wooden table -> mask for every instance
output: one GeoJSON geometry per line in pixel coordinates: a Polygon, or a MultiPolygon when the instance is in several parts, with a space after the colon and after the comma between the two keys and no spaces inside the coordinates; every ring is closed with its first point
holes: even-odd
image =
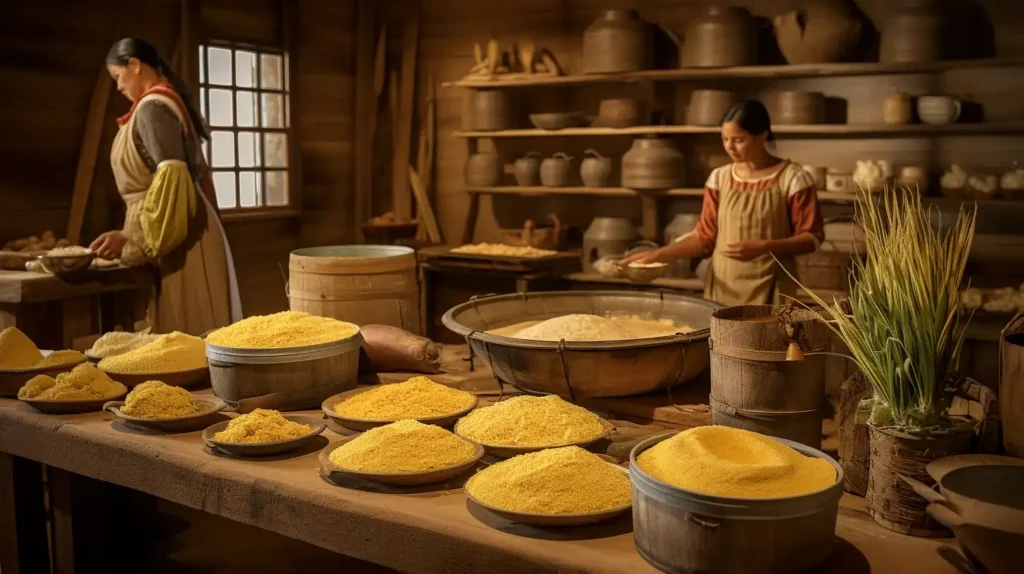
{"type": "Polygon", "coordinates": [[[116,323],[126,330],[132,330],[135,320],[139,315],[144,295],[141,289],[152,283],[146,268],[93,271],[76,278],[66,280],[47,273],[22,271],[0,270],[0,329],[12,326],[18,327],[41,348],[58,349],[70,348],[76,338],[112,330],[116,323]]]}
{"type": "MultiPolygon", "coordinates": [[[[199,432],[174,435],[146,435],[126,428],[107,413],[56,416],[40,414],[15,400],[0,400],[0,569],[6,574],[18,573],[17,556],[44,549],[28,531],[41,523],[23,489],[33,480],[32,466],[37,462],[50,466],[50,476],[60,476],[58,469],[121,485],[194,508],[301,540],[346,555],[407,572],[435,573],[468,572],[476,573],[615,572],[638,574],[655,571],[635,551],[629,517],[590,527],[546,530],[512,524],[468,503],[458,480],[437,487],[403,490],[351,482],[335,484],[319,476],[317,451],[339,437],[328,430],[312,448],[289,458],[270,460],[238,460],[213,454],[203,446],[199,432]],[[21,536],[15,536],[15,514],[21,536]]],[[[951,541],[905,537],[882,529],[867,516],[861,499],[847,495],[842,500],[837,529],[837,545],[824,572],[957,572],[939,553],[949,553],[951,541]]],[[[61,540],[73,530],[61,496],[51,496],[54,505],[56,561],[55,571],[65,572],[69,545],[61,540]]],[[[665,423],[613,420],[617,428],[612,445],[666,432],[665,423]]]]}

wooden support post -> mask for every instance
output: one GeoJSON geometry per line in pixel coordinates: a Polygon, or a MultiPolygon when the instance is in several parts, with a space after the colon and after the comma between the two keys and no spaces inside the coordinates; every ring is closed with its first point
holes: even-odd
{"type": "Polygon", "coordinates": [[[82,137],[80,153],[73,188],[66,238],[73,244],[78,244],[81,239],[82,228],[94,177],[95,166],[103,133],[104,122],[112,84],[108,71],[102,66],[97,76],[91,98],[82,137]]]}
{"type": "Polygon", "coordinates": [[[416,65],[418,49],[419,15],[420,8],[419,0],[412,0],[411,5],[406,13],[402,42],[403,48],[400,75],[400,91],[398,113],[392,119],[398,123],[397,139],[394,143],[394,153],[392,173],[392,209],[399,217],[409,219],[412,215],[412,196],[410,192],[408,173],[411,146],[415,88],[416,88],[416,65]]]}
{"type": "Polygon", "coordinates": [[[659,234],[659,207],[657,202],[657,198],[645,194],[641,196],[642,212],[642,222],[641,231],[644,239],[657,242],[659,234]]]}
{"type": "Polygon", "coordinates": [[[59,468],[47,466],[47,475],[52,511],[54,574],[74,574],[75,570],[72,517],[71,482],[71,473],[59,468]]]}
{"type": "Polygon", "coordinates": [[[354,223],[357,234],[360,234],[360,225],[370,217],[372,185],[372,151],[377,111],[374,77],[376,1],[371,0],[360,0],[357,5],[356,72],[355,94],[354,173],[355,206],[354,223]]]}
{"type": "Polygon", "coordinates": [[[39,463],[0,452],[0,571],[4,574],[29,574],[39,572],[50,572],[50,559],[46,527],[46,515],[43,493],[42,468],[39,463]]]}

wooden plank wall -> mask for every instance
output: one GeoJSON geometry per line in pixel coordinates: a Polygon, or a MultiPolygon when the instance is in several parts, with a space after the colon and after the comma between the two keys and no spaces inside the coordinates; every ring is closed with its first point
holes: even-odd
{"type": "MultiPolygon", "coordinates": [[[[494,37],[507,41],[531,40],[552,50],[569,73],[580,71],[582,33],[602,8],[636,7],[644,17],[680,33],[710,2],[689,0],[657,0],[639,1],[589,0],[489,2],[470,0],[433,0],[422,4],[420,43],[420,82],[430,73],[437,82],[459,79],[472,65],[472,43],[494,37]]],[[[731,86],[742,94],[770,99],[770,92],[777,89],[809,89],[823,91],[827,96],[846,99],[849,122],[879,122],[882,98],[896,87],[913,94],[952,93],[983,105],[987,121],[1024,118],[1024,101],[1016,95],[1024,88],[1024,74],[1012,69],[957,70],[940,76],[925,75],[720,82],[666,84],[677,123],[682,123],[691,88],[731,86]]],[[[897,139],[893,138],[806,140],[783,138],[777,145],[777,153],[810,164],[852,168],[857,159],[888,158],[898,165],[931,165],[934,170],[946,169],[953,160],[970,167],[1007,170],[1018,157],[1024,138],[1017,136],[971,136],[967,137],[897,139]]],[[[466,142],[450,135],[462,127],[465,89],[451,88],[438,91],[437,210],[446,238],[458,237],[470,202],[464,190],[463,169],[468,150],[466,142]]],[[[574,225],[585,227],[594,215],[625,214],[639,224],[640,206],[637,200],[497,197],[492,202],[484,197],[475,236],[478,241],[499,239],[499,226],[519,227],[525,217],[541,217],[554,211],[574,225]]],[[[580,110],[595,115],[598,100],[603,97],[629,97],[637,89],[626,86],[589,86],[585,88],[552,88],[523,91],[532,111],[580,110]]],[[[519,140],[495,140],[507,162],[528,151],[566,152],[578,159],[589,146],[617,159],[629,148],[628,138],[526,138],[519,140]]],[[[962,4],[981,9],[995,33],[995,53],[1000,56],[1024,56],[1024,9],[1020,3],[986,0],[962,4]]],[[[700,187],[712,167],[728,161],[715,135],[676,138],[687,159],[687,185],[700,187]]],[[[768,18],[805,4],[798,0],[747,0],[743,2],[757,17],[768,18]]],[[[960,32],[952,38],[960,55],[985,54],[985,34],[960,32]]],[[[884,0],[859,0],[859,7],[873,21],[880,24],[889,4],[884,0]]],[[[673,201],[663,223],[670,221],[673,211],[699,211],[699,200],[673,201]]],[[[967,20],[959,14],[954,16],[958,23],[967,20]]]]}
{"type": "MultiPolygon", "coordinates": [[[[120,0],[93,0],[79,3],[57,0],[6,3],[0,21],[0,111],[4,133],[0,147],[0,241],[53,229],[59,234],[65,229],[86,111],[97,72],[112,41],[130,34],[148,39],[169,60],[178,34],[179,0],[151,0],[143,3],[120,0]]],[[[295,84],[299,97],[293,123],[298,126],[299,166],[304,210],[300,218],[227,222],[247,315],[287,309],[281,266],[287,269],[288,252],[301,246],[351,242],[354,238],[352,217],[352,81],[354,74],[354,3],[325,0],[304,0],[296,5],[295,84]]],[[[278,0],[192,0],[199,4],[200,35],[258,43],[279,41],[283,33],[278,0]]],[[[117,127],[113,119],[126,111],[129,103],[115,92],[110,99],[95,181],[85,221],[83,242],[120,224],[124,208],[116,193],[106,156],[117,127]]]]}

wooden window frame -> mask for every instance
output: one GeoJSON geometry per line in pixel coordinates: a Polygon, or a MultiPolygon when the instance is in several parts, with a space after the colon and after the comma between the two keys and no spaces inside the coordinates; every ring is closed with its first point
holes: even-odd
{"type": "Polygon", "coordinates": [[[212,157],[208,158],[213,173],[233,173],[235,181],[235,207],[225,208],[218,206],[222,218],[227,220],[240,219],[260,219],[297,216],[300,211],[296,158],[295,105],[293,89],[294,84],[291,54],[286,49],[245,42],[220,39],[207,39],[201,42],[194,53],[203,60],[201,67],[204,73],[199,79],[200,95],[204,109],[210,114],[210,89],[221,89],[231,93],[232,126],[210,126],[210,131],[231,132],[234,140],[234,156],[233,167],[212,167],[212,157]],[[209,47],[231,50],[231,85],[215,85],[210,82],[209,57],[209,47]],[[262,126],[263,94],[278,94],[284,97],[284,128],[262,126]],[[284,171],[287,184],[287,204],[278,206],[265,205],[267,194],[267,173],[284,171]],[[266,160],[265,134],[282,133],[286,136],[285,167],[267,167],[266,160]],[[260,179],[260,200],[263,205],[241,207],[240,176],[241,172],[255,172],[260,179]],[[258,139],[258,166],[244,168],[239,165],[239,151],[238,136],[239,132],[253,132],[258,139]],[[237,51],[252,52],[256,59],[253,88],[237,86],[235,71],[237,51]],[[282,89],[262,88],[262,55],[275,55],[281,58],[282,89]],[[237,93],[252,93],[255,97],[255,126],[243,127],[237,125],[237,93]]]}

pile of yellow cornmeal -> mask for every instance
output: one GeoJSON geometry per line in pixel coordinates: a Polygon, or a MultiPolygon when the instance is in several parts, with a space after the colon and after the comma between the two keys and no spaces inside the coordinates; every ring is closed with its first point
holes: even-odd
{"type": "Polygon", "coordinates": [[[359,330],[358,326],[331,318],[312,315],[308,313],[295,311],[286,311],[264,316],[253,316],[217,330],[209,334],[205,340],[209,344],[222,347],[256,349],[300,347],[329,343],[349,338],[355,335],[359,330]]]}
{"type": "Polygon", "coordinates": [[[35,344],[21,331],[14,327],[9,327],[0,331],[0,370],[31,370],[73,365],[85,361],[86,357],[81,352],[70,350],[64,350],[54,351],[45,357],[35,344]]]}
{"type": "Polygon", "coordinates": [[[333,405],[333,410],[337,415],[353,419],[380,421],[395,421],[403,419],[424,419],[456,414],[469,408],[476,401],[476,397],[470,393],[445,386],[421,375],[403,382],[383,385],[360,393],[333,405]]]}
{"type": "Polygon", "coordinates": [[[148,381],[134,387],[126,398],[125,403],[119,410],[125,415],[138,418],[159,420],[184,417],[195,414],[199,409],[192,394],[185,389],[168,385],[161,381],[148,381]]]}
{"type": "Polygon", "coordinates": [[[124,385],[111,379],[103,372],[90,363],[82,363],[68,372],[58,374],[56,378],[45,375],[38,375],[29,380],[18,392],[18,398],[23,399],[64,401],[113,399],[123,395],[128,390],[124,385]]]}

